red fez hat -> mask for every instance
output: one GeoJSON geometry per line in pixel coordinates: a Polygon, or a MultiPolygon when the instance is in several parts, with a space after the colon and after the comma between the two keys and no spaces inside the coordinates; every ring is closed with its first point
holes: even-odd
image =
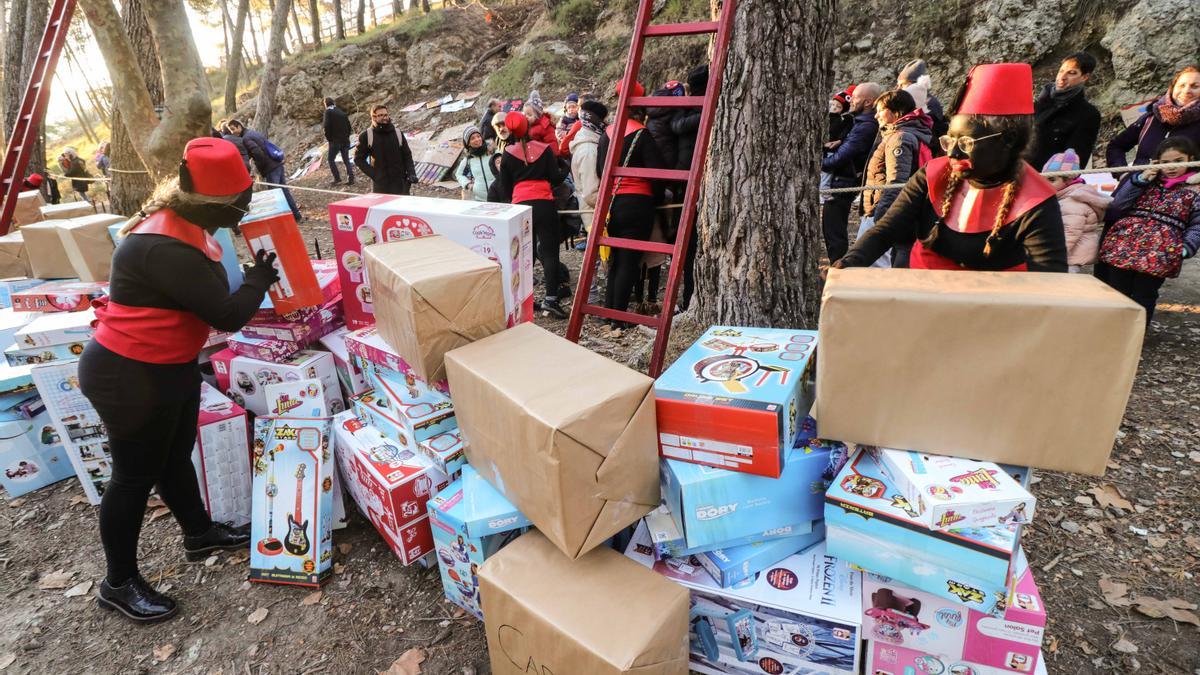
{"type": "Polygon", "coordinates": [[[958,93],[954,114],[998,115],[1003,116],[1034,114],[1033,89],[1033,80],[1031,66],[1025,63],[976,64],[969,72],[966,81],[958,93]]]}
{"type": "MultiPolygon", "coordinates": [[[[644,96],[645,90],[641,84],[635,81],[632,88],[631,96],[636,97],[644,96]]],[[[622,89],[622,82],[618,81],[616,84],[616,94],[620,96],[622,89]]]]}
{"type": "Polygon", "coordinates": [[[27,178],[25,182],[32,186],[39,189],[44,181],[44,177],[38,173],[33,173],[27,178]]]}
{"type": "Polygon", "coordinates": [[[188,142],[179,169],[180,187],[186,191],[212,197],[233,196],[245,191],[252,185],[252,180],[239,151],[234,144],[226,140],[209,137],[200,137],[188,142]]]}
{"type": "Polygon", "coordinates": [[[529,122],[522,112],[513,111],[506,114],[504,121],[505,126],[516,139],[520,139],[525,138],[528,132],[529,122]]]}

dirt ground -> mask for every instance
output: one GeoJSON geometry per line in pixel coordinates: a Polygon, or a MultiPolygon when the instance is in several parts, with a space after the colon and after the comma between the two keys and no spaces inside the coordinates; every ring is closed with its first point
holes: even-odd
{"type": "MultiPolygon", "coordinates": [[[[365,519],[354,511],[348,527],[335,533],[335,576],[319,594],[303,589],[245,583],[247,553],[223,553],[198,564],[184,562],[178,529],[162,508],[149,508],[141,542],[142,574],[181,601],[181,616],[159,626],[139,627],[97,609],[91,597],[104,570],[95,527],[96,509],[86,504],[75,481],[66,481],[0,506],[0,670],[6,673],[370,673],[384,671],[408,649],[424,651],[423,673],[490,673],[481,624],[443,599],[437,570],[401,567],[365,519]]],[[[1040,472],[1034,490],[1039,499],[1038,513],[1024,540],[1051,618],[1045,644],[1050,673],[1200,673],[1200,630],[1196,613],[1200,590],[1195,577],[1200,568],[1200,386],[1200,266],[1192,264],[1183,278],[1167,284],[1160,312],[1147,338],[1134,391],[1109,470],[1103,478],[1040,472]]],[[[324,207],[332,196],[301,192],[306,230],[326,255],[332,250],[324,207]]],[[[650,339],[638,331],[615,341],[590,328],[583,343],[622,361],[650,339]]],[[[300,183],[325,188],[329,176],[320,172],[300,183]]],[[[571,252],[567,260],[576,271],[580,255],[571,252]]],[[[566,322],[539,322],[563,332],[566,322]]],[[[1064,424],[1086,424],[1088,420],[1064,420],[1064,424]]]]}

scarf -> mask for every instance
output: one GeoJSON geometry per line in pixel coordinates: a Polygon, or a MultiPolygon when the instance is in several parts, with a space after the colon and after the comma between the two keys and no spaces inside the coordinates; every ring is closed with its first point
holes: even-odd
{"type": "Polygon", "coordinates": [[[582,127],[594,132],[599,135],[604,135],[606,127],[604,121],[599,119],[592,113],[588,111],[584,111],[580,113],[579,119],[582,127]]]}
{"type": "Polygon", "coordinates": [[[1194,100],[1190,103],[1182,106],[1175,103],[1171,96],[1169,92],[1153,105],[1151,109],[1153,115],[1162,123],[1170,127],[1175,128],[1200,122],[1200,99],[1194,100]]]}
{"type": "Polygon", "coordinates": [[[1057,113],[1083,93],[1084,86],[1082,83],[1062,90],[1057,89],[1054,82],[1049,82],[1038,97],[1040,111],[1035,112],[1035,125],[1042,124],[1049,118],[1057,113]]]}
{"type": "Polygon", "coordinates": [[[1198,172],[1195,171],[1189,171],[1177,177],[1163,180],[1163,187],[1167,189],[1173,188],[1177,185],[1183,184],[1187,182],[1189,178],[1190,178],[1198,172]]]}

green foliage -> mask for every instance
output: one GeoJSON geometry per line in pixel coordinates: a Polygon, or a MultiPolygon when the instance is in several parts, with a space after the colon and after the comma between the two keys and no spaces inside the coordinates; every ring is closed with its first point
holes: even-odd
{"type": "Polygon", "coordinates": [[[425,14],[419,15],[414,11],[407,12],[399,22],[396,32],[414,42],[439,30],[445,22],[445,10],[435,11],[425,14]]]}
{"type": "Polygon", "coordinates": [[[711,20],[711,6],[709,0],[667,0],[662,10],[654,18],[654,23],[676,23],[690,21],[711,20]]]}
{"type": "Polygon", "coordinates": [[[552,22],[566,35],[575,35],[593,30],[595,27],[600,8],[594,0],[568,0],[554,8],[551,15],[552,22]]]}
{"type": "Polygon", "coordinates": [[[564,60],[550,52],[536,50],[523,56],[511,58],[488,77],[484,90],[503,96],[516,96],[523,97],[532,87],[532,81],[534,74],[541,72],[546,83],[567,83],[579,80],[578,76],[564,60]]]}

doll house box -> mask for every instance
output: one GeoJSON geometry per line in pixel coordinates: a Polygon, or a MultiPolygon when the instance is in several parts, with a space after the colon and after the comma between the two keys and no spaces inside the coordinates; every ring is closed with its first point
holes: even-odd
{"type": "Polygon", "coordinates": [[[199,481],[200,491],[208,511],[213,520],[227,523],[237,527],[251,521],[251,474],[249,444],[249,429],[245,410],[207,383],[202,383],[197,438],[192,457],[199,481]]]}

